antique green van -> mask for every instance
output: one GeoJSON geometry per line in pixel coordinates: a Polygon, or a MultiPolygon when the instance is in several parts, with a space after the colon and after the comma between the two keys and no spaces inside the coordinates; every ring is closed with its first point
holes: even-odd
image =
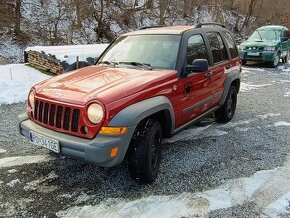
{"type": "Polygon", "coordinates": [[[268,62],[272,67],[276,67],[281,59],[283,63],[287,63],[289,58],[290,42],[290,35],[289,31],[286,27],[282,26],[276,26],[270,25],[261,27],[254,31],[254,33],[244,42],[238,47],[241,60],[244,65],[249,61],[259,62],[263,61],[264,62],[268,62]]]}

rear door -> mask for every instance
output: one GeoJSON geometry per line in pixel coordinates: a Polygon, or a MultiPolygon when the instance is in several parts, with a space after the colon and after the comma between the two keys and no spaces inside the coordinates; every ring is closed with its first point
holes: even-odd
{"type": "Polygon", "coordinates": [[[222,38],[220,33],[216,31],[211,31],[206,33],[208,41],[210,48],[210,53],[212,57],[213,63],[212,67],[210,67],[210,71],[212,75],[209,79],[208,86],[208,87],[211,91],[212,100],[205,105],[204,106],[204,110],[207,110],[215,106],[219,101],[223,93],[224,87],[224,83],[226,76],[226,70],[229,70],[232,66],[230,60],[228,51],[223,39],[222,38]]]}

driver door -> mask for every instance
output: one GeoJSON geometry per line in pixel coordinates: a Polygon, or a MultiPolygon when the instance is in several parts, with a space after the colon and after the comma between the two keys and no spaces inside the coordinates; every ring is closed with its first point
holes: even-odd
{"type": "MultiPolygon", "coordinates": [[[[203,71],[205,72],[192,73],[186,77],[181,78],[178,83],[178,95],[176,96],[176,100],[178,103],[178,113],[176,113],[176,123],[177,127],[181,126],[187,123],[204,112],[204,107],[210,98],[212,92],[209,86],[210,79],[209,79],[208,75],[212,72],[208,71],[203,71]]],[[[186,54],[186,61],[185,65],[191,65],[194,60],[199,59],[205,59],[209,60],[208,56],[207,49],[203,36],[200,34],[196,34],[189,37],[187,45],[186,54]]]]}

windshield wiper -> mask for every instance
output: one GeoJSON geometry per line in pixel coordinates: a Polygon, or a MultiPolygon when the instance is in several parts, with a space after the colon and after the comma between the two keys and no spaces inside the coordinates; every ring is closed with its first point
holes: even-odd
{"type": "Polygon", "coordinates": [[[117,64],[118,66],[118,62],[112,62],[106,61],[102,61],[98,63],[98,65],[101,64],[110,66],[114,66],[114,68],[117,64]]]}
{"type": "Polygon", "coordinates": [[[133,62],[119,62],[119,64],[123,64],[135,66],[140,67],[144,69],[151,70],[153,69],[150,64],[145,63],[141,63],[132,61],[133,62]]]}

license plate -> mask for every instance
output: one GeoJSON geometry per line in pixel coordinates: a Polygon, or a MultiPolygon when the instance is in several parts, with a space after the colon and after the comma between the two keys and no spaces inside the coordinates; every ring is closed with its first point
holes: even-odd
{"type": "Polygon", "coordinates": [[[30,132],[29,135],[29,141],[34,144],[48,149],[54,152],[59,153],[60,153],[60,146],[58,141],[41,135],[34,132],[30,132]]]}
{"type": "Polygon", "coordinates": [[[248,56],[259,56],[261,54],[258,52],[248,52],[248,54],[247,52],[248,56]]]}

